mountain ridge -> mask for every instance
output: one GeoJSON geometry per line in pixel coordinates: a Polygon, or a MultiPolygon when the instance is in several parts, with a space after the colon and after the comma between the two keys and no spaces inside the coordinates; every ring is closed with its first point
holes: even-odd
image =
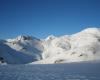
{"type": "Polygon", "coordinates": [[[36,64],[46,64],[61,63],[78,62],[87,61],[91,61],[100,60],[100,28],[89,28],[82,30],[82,31],[75,34],[69,35],[59,36],[59,37],[51,35],[49,36],[45,39],[38,39],[38,38],[26,35],[21,35],[15,38],[11,39],[1,40],[0,43],[0,55],[1,61],[0,59],[1,63],[2,61],[7,63],[10,64],[25,64],[29,63],[36,64]],[[17,58],[15,57],[18,56],[17,58]],[[23,57],[22,55],[23,53],[23,57]]]}

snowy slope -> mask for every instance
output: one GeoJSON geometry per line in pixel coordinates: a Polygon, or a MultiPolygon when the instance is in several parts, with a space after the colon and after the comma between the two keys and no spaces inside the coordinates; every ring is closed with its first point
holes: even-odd
{"type": "Polygon", "coordinates": [[[42,58],[41,54],[43,50],[42,51],[43,47],[41,44],[41,41],[39,39],[28,36],[18,36],[17,38],[13,39],[9,39],[4,42],[1,42],[0,45],[0,57],[3,57],[4,61],[10,64],[23,64],[31,62],[42,59],[42,58]]]}
{"type": "Polygon", "coordinates": [[[4,61],[11,64],[22,64],[34,62],[31,64],[41,64],[58,63],[78,62],[83,61],[99,61],[100,59],[100,29],[98,28],[88,28],[78,33],[71,35],[66,35],[57,37],[53,36],[50,36],[45,39],[38,39],[34,37],[28,36],[18,36],[18,37],[13,39],[1,40],[0,43],[0,57],[3,57],[4,61]]]}
{"type": "Polygon", "coordinates": [[[68,36],[68,35],[57,37],[51,36],[47,38],[44,42],[44,50],[43,55],[44,59],[40,61],[35,62],[36,64],[39,63],[45,64],[52,63],[60,63],[65,62],[63,63],[69,62],[73,62],[88,61],[100,60],[100,29],[96,28],[90,28],[86,29],[78,33],[71,35],[68,36]]]}

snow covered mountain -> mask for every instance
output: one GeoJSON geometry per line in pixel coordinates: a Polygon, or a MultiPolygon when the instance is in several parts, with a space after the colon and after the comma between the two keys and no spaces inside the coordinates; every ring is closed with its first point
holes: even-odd
{"type": "Polygon", "coordinates": [[[7,62],[9,64],[23,64],[31,62],[42,59],[41,52],[42,54],[43,48],[43,47],[41,43],[41,40],[34,37],[28,36],[18,36],[17,38],[13,39],[9,39],[4,41],[0,41],[0,54],[1,60],[2,62],[4,58],[4,62],[7,62]]]}
{"type": "Polygon", "coordinates": [[[1,40],[0,43],[0,58],[1,62],[5,62],[9,64],[24,64],[28,63],[37,64],[43,64],[60,63],[76,62],[85,61],[99,61],[100,59],[100,29],[98,28],[88,28],[78,33],[71,35],[66,35],[57,37],[53,36],[50,36],[45,39],[38,39],[34,37],[28,36],[18,36],[17,38],[13,39],[1,40]]]}

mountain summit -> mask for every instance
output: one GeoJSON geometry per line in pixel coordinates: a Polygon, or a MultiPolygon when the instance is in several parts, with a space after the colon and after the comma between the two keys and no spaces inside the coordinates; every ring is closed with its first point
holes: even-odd
{"type": "Polygon", "coordinates": [[[10,64],[25,64],[29,63],[38,64],[43,64],[60,63],[78,62],[87,61],[99,61],[100,59],[100,29],[98,28],[88,28],[78,33],[70,35],[66,35],[57,37],[53,36],[50,36],[45,39],[38,39],[34,37],[30,36],[18,36],[17,38],[4,40],[0,40],[0,62],[2,63],[4,62],[10,64]]]}

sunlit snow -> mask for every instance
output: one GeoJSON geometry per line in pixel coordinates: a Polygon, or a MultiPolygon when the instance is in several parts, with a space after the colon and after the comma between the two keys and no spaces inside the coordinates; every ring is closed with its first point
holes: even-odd
{"type": "Polygon", "coordinates": [[[84,61],[89,61],[100,60],[100,29],[98,28],[89,28],[75,34],[70,35],[58,36],[57,37],[52,35],[50,36],[45,39],[38,39],[34,37],[30,36],[21,36],[23,35],[16,37],[18,38],[4,40],[0,40],[0,57],[3,58],[6,63],[11,64],[24,64],[31,63],[44,64],[61,63],[77,62],[84,61]]]}

